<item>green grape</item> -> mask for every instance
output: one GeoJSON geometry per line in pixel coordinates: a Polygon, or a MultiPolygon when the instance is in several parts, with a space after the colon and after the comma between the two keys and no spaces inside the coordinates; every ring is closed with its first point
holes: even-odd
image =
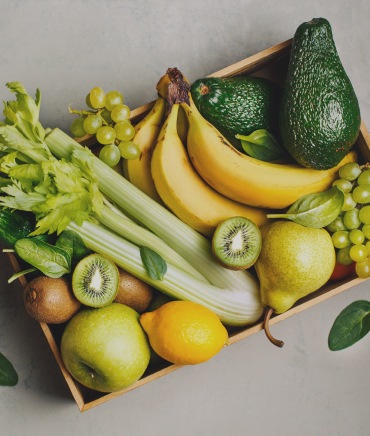
{"type": "Polygon", "coordinates": [[[352,181],[356,179],[361,173],[361,170],[358,164],[354,162],[350,163],[348,163],[343,166],[339,169],[339,174],[340,178],[348,181],[352,181]]]}
{"type": "Polygon", "coordinates": [[[117,91],[112,91],[106,94],[106,101],[105,106],[108,111],[112,111],[114,107],[115,107],[118,105],[122,105],[123,101],[123,97],[121,93],[117,91]]]}
{"type": "Polygon", "coordinates": [[[333,233],[339,231],[344,230],[342,231],[346,230],[346,228],[343,222],[343,218],[339,216],[335,219],[335,220],[326,227],[328,231],[333,232],[333,233]]]}
{"type": "Polygon", "coordinates": [[[104,145],[113,143],[115,139],[116,135],[115,131],[112,127],[108,126],[103,126],[97,131],[96,136],[98,142],[104,145]]]}
{"type": "Polygon", "coordinates": [[[122,123],[129,120],[130,114],[130,110],[127,105],[119,104],[114,107],[111,114],[112,118],[115,123],[122,123]]]}
{"type": "Polygon", "coordinates": [[[361,278],[366,279],[370,277],[370,259],[368,258],[361,262],[356,263],[356,268],[355,266],[356,274],[361,278]]]}
{"type": "Polygon", "coordinates": [[[370,225],[366,224],[362,227],[362,231],[367,239],[370,239],[370,225]]]}
{"type": "Polygon", "coordinates": [[[117,139],[121,141],[129,141],[133,138],[135,134],[135,130],[133,126],[128,122],[127,121],[125,122],[119,123],[114,126],[115,132],[116,130],[117,139]]]}
{"type": "Polygon", "coordinates": [[[340,189],[345,193],[351,192],[352,188],[352,184],[349,181],[341,179],[337,179],[339,180],[334,181],[332,185],[332,186],[336,186],[340,189]]]}
{"type": "Polygon", "coordinates": [[[106,101],[106,97],[104,92],[101,88],[97,87],[95,87],[91,90],[90,95],[90,102],[94,109],[97,109],[105,107],[106,101]]]}
{"type": "Polygon", "coordinates": [[[89,108],[94,109],[95,109],[92,105],[90,99],[90,92],[86,97],[85,102],[86,100],[86,104],[89,108]]]}
{"type": "Polygon", "coordinates": [[[361,230],[355,229],[349,233],[349,238],[352,243],[356,245],[362,244],[363,243],[365,239],[365,235],[364,234],[361,230]]]}
{"type": "Polygon", "coordinates": [[[370,241],[367,241],[365,245],[368,250],[369,254],[370,252],[370,241]]]}
{"type": "Polygon", "coordinates": [[[349,237],[349,232],[345,231],[338,231],[332,234],[332,241],[335,248],[342,249],[350,246],[351,244],[349,237]]]}
{"type": "Polygon", "coordinates": [[[140,151],[138,147],[134,142],[130,141],[123,141],[118,146],[122,157],[125,159],[132,160],[138,158],[140,154],[140,151]]]}
{"type": "Polygon", "coordinates": [[[343,222],[346,228],[350,230],[357,229],[361,224],[361,222],[359,218],[359,209],[355,208],[348,211],[346,212],[343,218],[343,222]]]}
{"type": "Polygon", "coordinates": [[[90,115],[84,120],[83,127],[86,132],[90,134],[96,134],[99,129],[100,129],[102,125],[102,121],[99,115],[90,115]]]}
{"type": "Polygon", "coordinates": [[[363,185],[365,184],[370,185],[370,171],[369,169],[362,172],[362,174],[358,177],[357,181],[358,185],[363,185]]]}
{"type": "Polygon", "coordinates": [[[347,247],[347,248],[340,249],[337,253],[337,262],[342,265],[349,265],[354,262],[353,261],[350,257],[349,254],[351,247],[347,247]]]}
{"type": "Polygon", "coordinates": [[[100,115],[109,125],[113,123],[113,121],[111,117],[111,112],[107,110],[103,110],[100,114],[100,115]]]}
{"type": "Polygon", "coordinates": [[[349,255],[353,261],[358,262],[363,262],[368,256],[368,250],[366,246],[362,245],[354,245],[350,248],[349,255]]]}
{"type": "Polygon", "coordinates": [[[353,200],[358,203],[365,204],[370,202],[370,185],[364,184],[356,187],[352,192],[353,200]]]}
{"type": "Polygon", "coordinates": [[[115,145],[105,145],[101,150],[99,155],[99,159],[103,161],[104,163],[110,167],[113,167],[118,164],[119,161],[121,157],[120,152],[117,146],[115,145]]]}
{"type": "Polygon", "coordinates": [[[344,203],[342,209],[342,211],[347,211],[351,210],[355,207],[357,203],[353,200],[352,195],[351,193],[345,193],[345,198],[344,203]]]}
{"type": "Polygon", "coordinates": [[[370,224],[370,205],[366,206],[364,206],[360,209],[359,214],[359,218],[362,223],[366,224],[370,224]]]}
{"type": "Polygon", "coordinates": [[[74,137],[80,138],[86,135],[86,133],[83,127],[84,121],[84,119],[80,117],[73,121],[70,128],[71,132],[74,137]]]}

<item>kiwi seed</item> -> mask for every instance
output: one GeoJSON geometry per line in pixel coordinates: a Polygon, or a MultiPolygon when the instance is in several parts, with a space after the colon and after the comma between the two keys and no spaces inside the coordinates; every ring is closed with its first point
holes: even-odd
{"type": "Polygon", "coordinates": [[[44,322],[50,324],[59,324],[68,321],[79,309],[81,305],[79,301],[74,297],[70,283],[66,278],[52,278],[41,276],[29,282],[24,291],[24,301],[26,309],[30,316],[40,322],[44,322]]]}
{"type": "Polygon", "coordinates": [[[102,307],[111,303],[117,295],[119,279],[119,275],[117,267],[110,259],[98,254],[91,254],[80,261],[77,265],[73,273],[72,280],[72,285],[73,291],[77,299],[84,305],[92,307],[102,307]]]}
{"type": "Polygon", "coordinates": [[[234,270],[239,270],[246,269],[253,265],[257,259],[261,249],[262,243],[261,235],[257,226],[249,219],[242,217],[232,217],[219,224],[214,234],[212,242],[212,247],[213,253],[216,259],[223,267],[234,270]]]}

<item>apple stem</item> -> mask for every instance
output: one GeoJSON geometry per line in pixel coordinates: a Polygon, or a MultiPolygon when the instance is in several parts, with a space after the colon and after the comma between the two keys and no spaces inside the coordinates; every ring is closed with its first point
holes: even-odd
{"type": "Polygon", "coordinates": [[[265,315],[263,325],[265,332],[266,335],[270,342],[276,346],[281,348],[282,346],[283,348],[284,343],[283,341],[275,339],[270,332],[269,327],[269,323],[271,316],[273,313],[273,309],[269,307],[268,307],[265,313],[265,315]]]}

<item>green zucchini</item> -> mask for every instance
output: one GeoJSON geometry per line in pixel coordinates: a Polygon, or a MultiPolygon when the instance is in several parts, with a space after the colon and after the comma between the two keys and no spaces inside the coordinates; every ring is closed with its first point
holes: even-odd
{"type": "Polygon", "coordinates": [[[26,212],[16,210],[12,211],[11,209],[7,208],[0,208],[0,243],[4,245],[7,248],[13,248],[14,243],[19,239],[25,238],[34,230],[35,226],[35,218],[34,214],[26,212]]]}

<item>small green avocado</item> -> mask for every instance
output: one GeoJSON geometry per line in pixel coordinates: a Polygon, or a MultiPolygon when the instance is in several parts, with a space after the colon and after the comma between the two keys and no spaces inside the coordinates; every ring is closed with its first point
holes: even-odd
{"type": "Polygon", "coordinates": [[[294,36],[291,55],[280,110],[280,131],[284,146],[295,160],[304,167],[319,170],[325,170],[336,166],[353,146],[359,133],[361,119],[358,101],[352,85],[342,65],[333,39],[331,27],[328,21],[322,17],[300,24],[294,36]]]}
{"type": "Polygon", "coordinates": [[[201,115],[215,127],[235,147],[242,151],[240,140],[234,137],[238,134],[247,136],[257,130],[264,129],[279,137],[278,116],[282,91],[280,87],[267,79],[248,76],[231,78],[206,78],[195,81],[191,88],[191,94],[195,104],[201,115]]]}

